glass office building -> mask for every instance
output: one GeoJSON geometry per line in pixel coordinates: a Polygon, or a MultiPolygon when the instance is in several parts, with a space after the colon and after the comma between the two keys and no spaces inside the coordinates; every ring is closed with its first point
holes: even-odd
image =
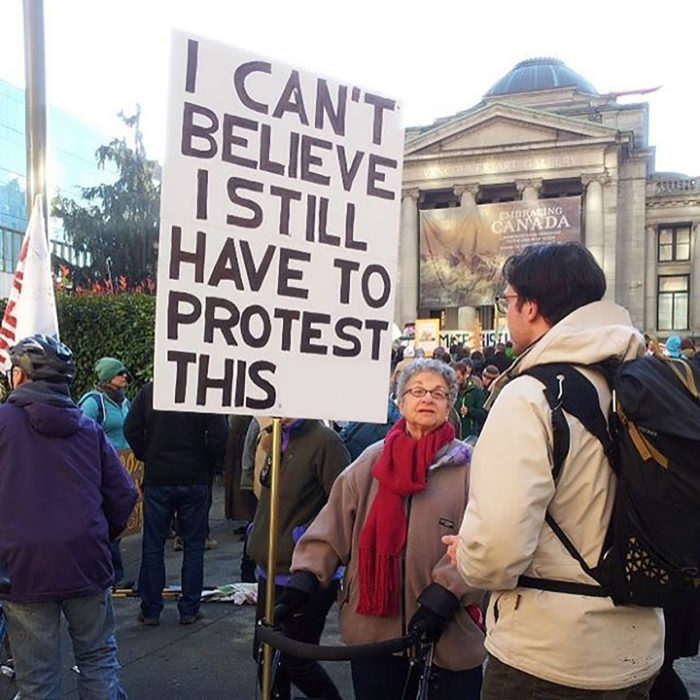
{"type": "MultiPolygon", "coordinates": [[[[23,236],[27,224],[26,189],[25,91],[0,79],[0,272],[13,273],[23,236]]],[[[98,169],[95,154],[98,147],[107,143],[111,139],[75,116],[48,105],[47,114],[47,188],[49,200],[58,193],[79,201],[81,197],[81,188],[112,181],[116,175],[113,169],[98,169]]],[[[87,264],[84,256],[77,255],[65,239],[60,220],[52,219],[50,225],[52,252],[57,256],[79,265],[87,264]]]]}

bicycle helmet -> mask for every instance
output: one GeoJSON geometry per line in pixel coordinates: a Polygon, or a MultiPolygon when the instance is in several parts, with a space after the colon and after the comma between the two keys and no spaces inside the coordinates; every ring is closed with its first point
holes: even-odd
{"type": "Polygon", "coordinates": [[[63,383],[70,384],[75,375],[75,366],[71,350],[65,345],[52,336],[41,334],[36,334],[22,339],[9,349],[9,356],[12,366],[18,366],[31,381],[42,380],[55,383],[63,383]]]}

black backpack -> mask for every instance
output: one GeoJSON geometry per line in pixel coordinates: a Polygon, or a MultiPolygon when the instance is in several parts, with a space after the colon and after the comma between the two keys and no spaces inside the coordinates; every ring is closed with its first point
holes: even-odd
{"type": "Polygon", "coordinates": [[[547,511],[546,521],[567,550],[599,585],[592,585],[521,576],[518,585],[537,589],[612,598],[614,604],[659,607],[673,606],[700,589],[700,368],[685,361],[654,355],[616,364],[605,363],[585,367],[604,373],[613,390],[613,399],[607,422],[601,411],[596,387],[572,364],[552,364],[536,366],[522,373],[537,378],[542,384],[552,415],[553,441],[553,477],[556,484],[569,449],[569,429],[563,411],[577,418],[601,443],[618,480],[615,504],[599,561],[591,566],[584,560],[567,535],[547,511]]]}

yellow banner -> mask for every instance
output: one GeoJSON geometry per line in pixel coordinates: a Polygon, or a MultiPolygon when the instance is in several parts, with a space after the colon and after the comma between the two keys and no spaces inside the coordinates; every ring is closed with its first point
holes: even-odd
{"type": "Polygon", "coordinates": [[[138,460],[130,449],[116,451],[119,458],[130,477],[139,494],[137,502],[133,510],[126,527],[120,536],[122,538],[133,535],[140,534],[143,523],[143,492],[142,485],[144,474],[144,463],[138,460]]]}

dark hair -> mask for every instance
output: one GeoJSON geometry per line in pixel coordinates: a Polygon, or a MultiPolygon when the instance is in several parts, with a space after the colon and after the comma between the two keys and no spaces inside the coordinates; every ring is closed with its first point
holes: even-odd
{"type": "Polygon", "coordinates": [[[460,371],[466,373],[467,369],[473,370],[473,364],[471,360],[467,358],[463,358],[462,360],[452,363],[451,366],[455,372],[460,371]]]}
{"type": "Polygon", "coordinates": [[[537,303],[540,314],[549,325],[554,325],[577,308],[602,299],[606,289],[606,281],[604,273],[589,250],[576,241],[563,243],[550,243],[528,246],[521,252],[510,256],[504,264],[503,275],[507,283],[511,285],[519,297],[518,304],[522,305],[523,301],[533,301],[537,303]]]}

